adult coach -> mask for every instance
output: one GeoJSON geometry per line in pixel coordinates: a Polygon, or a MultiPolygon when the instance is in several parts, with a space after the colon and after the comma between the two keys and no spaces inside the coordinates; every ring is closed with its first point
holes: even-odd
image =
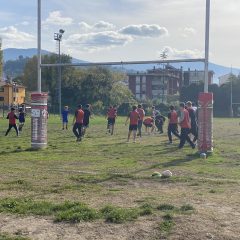
{"type": "Polygon", "coordinates": [[[180,139],[179,149],[183,148],[183,145],[184,147],[186,140],[194,150],[195,146],[195,145],[191,140],[189,136],[191,127],[189,114],[187,108],[186,110],[185,105],[184,103],[180,103],[180,113],[179,124],[181,128],[181,132],[180,139]]]}
{"type": "Polygon", "coordinates": [[[77,138],[76,142],[77,141],[81,141],[82,139],[82,131],[84,115],[84,111],[82,109],[82,105],[78,105],[78,107],[76,111],[75,110],[75,114],[73,120],[73,132],[74,134],[77,138]]]}
{"type": "Polygon", "coordinates": [[[113,135],[115,123],[115,120],[117,116],[117,107],[115,106],[110,106],[107,112],[107,129],[110,134],[111,132],[111,135],[113,135]]]}

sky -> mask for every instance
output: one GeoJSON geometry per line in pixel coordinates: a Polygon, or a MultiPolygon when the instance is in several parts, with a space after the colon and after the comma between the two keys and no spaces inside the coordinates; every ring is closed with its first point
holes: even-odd
{"type": "MultiPolygon", "coordinates": [[[[117,61],[140,60],[151,60],[160,59],[161,52],[166,51],[169,59],[196,58],[204,58],[205,22],[205,0],[81,0],[42,0],[42,48],[56,53],[56,41],[54,41],[54,33],[64,28],[61,45],[61,51],[76,58],[87,61],[117,61]]],[[[240,48],[239,44],[240,34],[240,0],[211,0],[210,52],[210,62],[227,66],[240,67],[240,48]]],[[[0,36],[3,42],[3,48],[37,48],[37,0],[0,0],[0,36]]]]}

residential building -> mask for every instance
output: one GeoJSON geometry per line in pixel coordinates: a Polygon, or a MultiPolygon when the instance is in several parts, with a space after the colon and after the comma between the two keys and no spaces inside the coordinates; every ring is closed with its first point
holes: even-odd
{"type": "Polygon", "coordinates": [[[15,83],[10,83],[0,82],[0,104],[4,104],[6,106],[19,105],[25,102],[25,87],[17,84],[15,83]]]}
{"type": "MultiPolygon", "coordinates": [[[[192,71],[189,68],[188,71],[183,71],[182,67],[179,69],[167,64],[164,68],[154,68],[146,72],[128,73],[128,85],[130,89],[137,99],[142,100],[147,99],[145,98],[152,99],[162,99],[163,103],[166,99],[167,95],[175,95],[179,93],[180,89],[184,86],[188,86],[194,83],[199,83],[204,82],[204,71],[200,71],[196,70],[192,71]]],[[[209,75],[208,80],[209,84],[213,84],[213,76],[214,72],[209,70],[209,75]]]]}
{"type": "Polygon", "coordinates": [[[152,99],[157,99],[159,98],[165,101],[167,95],[173,95],[178,93],[179,87],[182,83],[182,69],[177,69],[169,65],[164,68],[155,68],[155,67],[151,70],[149,70],[145,73],[128,73],[128,80],[129,88],[136,97],[138,99],[144,100],[145,98],[152,99]]]}
{"type": "MultiPolygon", "coordinates": [[[[184,71],[184,77],[183,86],[188,86],[192,84],[198,84],[202,82],[204,82],[205,77],[205,72],[203,71],[196,70],[192,70],[188,69],[188,71],[184,71]]],[[[208,76],[208,85],[213,84],[213,77],[214,73],[213,71],[209,71],[208,76]]]]}

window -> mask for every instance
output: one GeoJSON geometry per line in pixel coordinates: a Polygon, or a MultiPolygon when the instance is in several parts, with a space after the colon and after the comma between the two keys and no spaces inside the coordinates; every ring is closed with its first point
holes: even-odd
{"type": "Polygon", "coordinates": [[[136,85],[136,93],[140,93],[140,85],[136,85]]]}
{"type": "Polygon", "coordinates": [[[13,101],[15,102],[16,101],[16,97],[13,97],[13,101]]]}
{"type": "Polygon", "coordinates": [[[4,97],[0,97],[0,101],[4,101],[4,97]]]}
{"type": "Polygon", "coordinates": [[[136,79],[136,85],[140,85],[140,76],[137,76],[136,79]]]}
{"type": "Polygon", "coordinates": [[[0,92],[4,92],[4,87],[0,87],[0,92]]]}
{"type": "Polygon", "coordinates": [[[140,99],[140,94],[136,94],[136,98],[139,99],[140,99]]]}

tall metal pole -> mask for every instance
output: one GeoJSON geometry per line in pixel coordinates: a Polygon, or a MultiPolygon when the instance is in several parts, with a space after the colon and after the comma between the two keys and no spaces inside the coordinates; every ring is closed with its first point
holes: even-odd
{"type": "MultiPolygon", "coordinates": [[[[59,108],[59,115],[61,116],[62,109],[61,92],[61,66],[58,66],[58,92],[59,108]]],[[[61,43],[60,45],[61,39],[59,39],[58,44],[59,42],[58,47],[58,61],[60,65],[61,62],[61,48],[60,50],[61,43]]]]}
{"type": "Polygon", "coordinates": [[[38,63],[37,67],[38,75],[37,90],[40,94],[41,92],[41,0],[38,0],[38,63]]]}
{"type": "Polygon", "coordinates": [[[210,0],[206,0],[206,16],[205,37],[205,68],[204,66],[205,71],[204,78],[205,76],[204,83],[204,92],[207,93],[208,93],[208,74],[209,56],[209,38],[210,20],[210,0]]]}
{"type": "Polygon", "coordinates": [[[231,65],[231,69],[230,82],[230,117],[233,117],[233,87],[232,83],[233,77],[232,71],[232,67],[231,65]]]}

